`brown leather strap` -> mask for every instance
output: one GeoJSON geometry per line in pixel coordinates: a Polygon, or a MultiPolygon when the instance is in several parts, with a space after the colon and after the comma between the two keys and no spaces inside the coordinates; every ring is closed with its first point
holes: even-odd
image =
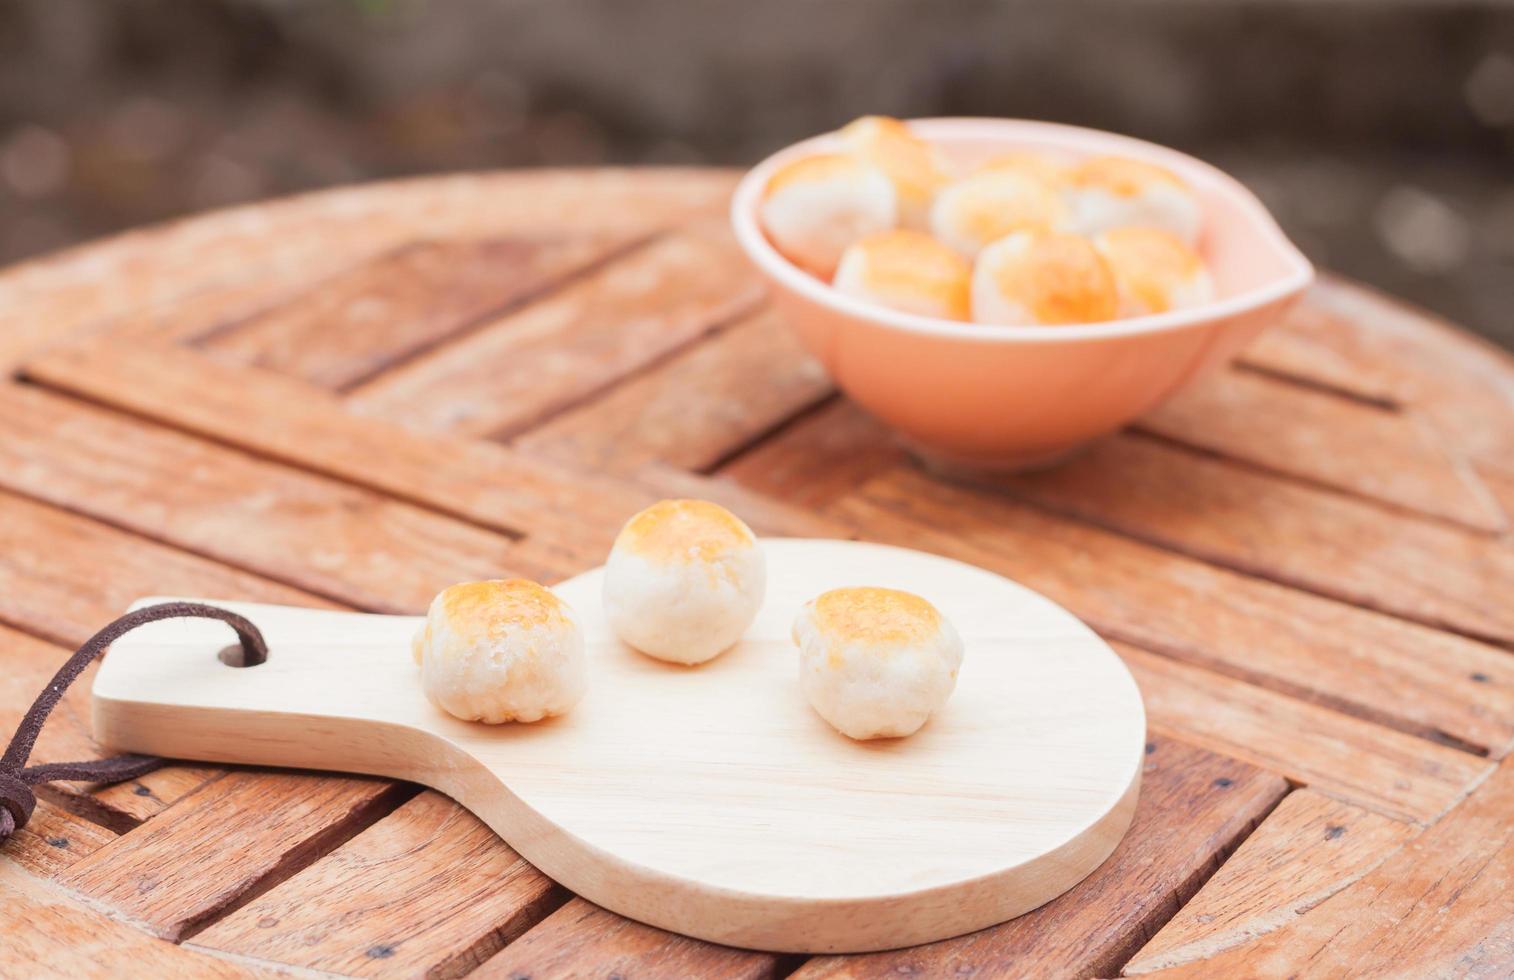
{"type": "Polygon", "coordinates": [[[76,780],[108,783],[139,777],[163,765],[165,760],[147,756],[131,755],[72,763],[51,763],[28,767],[24,766],[46,720],[69,686],[109,645],[129,631],[145,624],[171,618],[210,618],[225,622],[235,630],[243,650],[242,666],[256,666],[267,659],[267,646],[259,630],[242,616],[216,607],[197,603],[174,602],[145,607],[116,619],[87,640],[64,664],[26,712],[0,761],[0,843],[26,824],[37,802],[31,786],[54,780],[76,780]]]}

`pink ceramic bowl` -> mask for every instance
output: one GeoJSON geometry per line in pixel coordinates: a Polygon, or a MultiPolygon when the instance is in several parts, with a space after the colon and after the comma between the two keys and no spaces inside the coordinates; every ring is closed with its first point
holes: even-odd
{"type": "Polygon", "coordinates": [[[797,157],[836,150],[834,135],[816,137],[783,150],[751,169],[735,191],[731,216],[738,241],[770,282],[774,302],[840,388],[858,403],[903,434],[924,455],[940,464],[983,469],[1011,469],[1050,464],[1084,443],[1116,430],[1162,402],[1208,367],[1224,362],[1287,310],[1313,280],[1313,267],[1284,235],[1259,201],[1232,177],[1192,157],[1146,142],[1098,131],[1048,123],[1006,119],[947,118],[911,121],[913,130],[963,164],[1012,149],[1036,149],[1066,156],[1116,154],[1160,164],[1186,180],[1202,201],[1206,222],[1199,247],[1215,279],[1217,300],[1197,308],[1088,325],[1037,327],[971,324],[898,312],[846,296],[790,263],[776,251],[759,226],[757,206],[774,169],[797,157]]]}

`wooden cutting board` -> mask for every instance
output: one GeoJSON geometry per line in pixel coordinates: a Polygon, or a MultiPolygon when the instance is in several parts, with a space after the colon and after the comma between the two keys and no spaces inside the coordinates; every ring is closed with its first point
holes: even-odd
{"type": "Polygon", "coordinates": [[[741,643],[705,666],[680,667],[641,656],[615,640],[600,610],[600,569],[555,586],[584,624],[590,671],[590,692],[569,716],[532,725],[458,722],[423,697],[409,645],[420,619],[221,602],[259,625],[270,645],[268,662],[252,668],[229,667],[216,656],[234,640],[221,623],[175,619],[145,627],[114,644],[93,684],[96,738],[113,749],[190,759],[373,773],[433,786],[467,806],[532,863],[568,888],[611,910],[672,931],[737,946],[796,952],[868,951],[933,941],[1007,920],[1064,893],[1106,859],[1129,825],[1138,792],[1145,740],[1145,715],[1136,685],[1115,653],[1070,613],[1028,589],[977,567],[909,550],[856,542],[765,539],[769,583],[765,606],[741,643]],[[953,699],[917,734],[905,739],[857,743],[835,732],[809,708],[800,690],[790,625],[801,604],[825,590],[847,585],[877,585],[911,590],[933,601],[964,636],[966,654],[953,699]]]}

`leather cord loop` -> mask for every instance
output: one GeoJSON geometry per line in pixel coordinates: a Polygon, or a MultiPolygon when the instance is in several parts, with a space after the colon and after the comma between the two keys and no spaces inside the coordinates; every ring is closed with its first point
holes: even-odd
{"type": "Polygon", "coordinates": [[[70,685],[112,643],[130,631],[148,623],[174,618],[209,618],[228,623],[236,633],[243,652],[243,666],[254,666],[267,660],[267,646],[259,630],[246,618],[218,607],[196,603],[172,602],[145,607],[113,620],[83,644],[56,673],[25,714],[0,761],[0,844],[26,824],[35,808],[36,800],[32,786],[55,780],[75,780],[108,783],[139,777],[162,766],[165,760],[136,754],[70,763],[48,763],[29,767],[25,765],[46,720],[70,685]]]}

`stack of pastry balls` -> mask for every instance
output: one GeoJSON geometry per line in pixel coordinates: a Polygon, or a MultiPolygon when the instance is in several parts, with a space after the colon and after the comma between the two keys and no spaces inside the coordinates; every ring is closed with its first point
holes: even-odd
{"type": "MultiPolygon", "coordinates": [[[[702,500],[665,500],[631,517],[615,540],[605,567],[602,601],[611,627],[625,644],[644,655],[689,666],[709,661],[736,644],[755,618],[765,596],[766,568],[760,545],[748,526],[722,506],[702,500]]],[[[412,645],[424,691],[435,705],[460,719],[488,723],[531,722],[570,711],[587,689],[587,665],[581,628],[572,610],[547,588],[524,579],[465,583],[449,587],[434,599],[412,645]]],[[[963,655],[962,641],[952,625],[926,600],[911,593],[875,586],[826,591],[798,610],[792,633],[799,650],[800,687],[816,712],[843,734],[858,740],[906,736],[916,732],[952,693],[963,655]]]]}
{"type": "Polygon", "coordinates": [[[804,157],[782,167],[769,179],[760,208],[761,224],[772,243],[786,258],[850,296],[905,312],[952,320],[1011,325],[1068,325],[1152,314],[1203,304],[1213,298],[1212,278],[1196,249],[1203,217],[1196,196],[1176,175],[1157,165],[1124,157],[1100,156],[1076,160],[1027,151],[998,155],[971,167],[953,167],[945,155],[896,119],[864,116],[839,131],[840,152],[804,157]]]}

